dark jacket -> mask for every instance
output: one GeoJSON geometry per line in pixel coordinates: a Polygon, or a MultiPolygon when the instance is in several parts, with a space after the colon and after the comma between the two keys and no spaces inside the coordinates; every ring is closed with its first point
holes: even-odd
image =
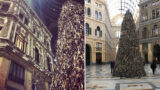
{"type": "Polygon", "coordinates": [[[114,68],[115,62],[112,61],[111,64],[111,68],[114,68]]]}
{"type": "Polygon", "coordinates": [[[151,65],[151,68],[154,69],[156,69],[157,65],[156,67],[156,61],[154,59],[151,65]]]}

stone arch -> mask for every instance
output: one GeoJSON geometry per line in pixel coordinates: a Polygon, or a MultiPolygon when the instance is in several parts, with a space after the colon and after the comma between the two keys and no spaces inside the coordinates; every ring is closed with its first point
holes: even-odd
{"type": "Polygon", "coordinates": [[[153,59],[155,59],[159,62],[157,63],[160,63],[160,45],[159,44],[155,44],[153,47],[153,59]]]}

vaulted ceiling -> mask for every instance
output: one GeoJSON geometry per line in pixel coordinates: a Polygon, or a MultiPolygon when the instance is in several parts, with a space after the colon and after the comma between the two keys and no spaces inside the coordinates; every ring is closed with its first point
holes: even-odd
{"type": "MultiPolygon", "coordinates": [[[[41,19],[43,22],[48,28],[52,34],[53,36],[51,43],[52,43],[52,50],[54,54],[56,51],[55,46],[57,38],[58,30],[58,18],[60,14],[61,10],[61,8],[64,2],[68,0],[26,0],[29,5],[34,9],[37,14],[41,19]]],[[[69,0],[71,1],[75,1],[83,5],[84,3],[84,1],[82,0],[69,0]]]]}
{"type": "Polygon", "coordinates": [[[52,43],[52,50],[54,54],[55,52],[55,46],[57,38],[58,30],[58,26],[57,28],[58,24],[57,23],[59,15],[61,11],[61,8],[63,4],[66,0],[26,0],[30,6],[34,9],[37,14],[41,19],[43,22],[48,28],[52,34],[53,36],[51,43],[52,43]]]}
{"type": "Polygon", "coordinates": [[[128,9],[132,14],[134,16],[136,13],[137,8],[138,10],[138,6],[139,0],[105,0],[107,4],[110,17],[111,21],[112,21],[112,23],[119,25],[120,25],[123,19],[122,19],[124,14],[125,14],[128,9]]]}

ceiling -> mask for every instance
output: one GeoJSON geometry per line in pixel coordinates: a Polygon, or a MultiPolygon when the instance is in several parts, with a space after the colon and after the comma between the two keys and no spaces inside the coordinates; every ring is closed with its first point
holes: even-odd
{"type": "Polygon", "coordinates": [[[53,36],[51,43],[52,45],[52,50],[55,55],[56,50],[55,52],[56,49],[55,48],[57,38],[58,30],[58,23],[57,23],[59,15],[61,11],[61,8],[63,4],[66,0],[26,0],[28,4],[32,7],[43,22],[48,28],[52,34],[53,36]]]}
{"type": "Polygon", "coordinates": [[[135,15],[137,10],[138,10],[138,6],[139,0],[105,0],[107,4],[108,9],[110,18],[111,20],[112,25],[117,25],[117,26],[121,25],[122,21],[123,21],[123,17],[127,10],[128,10],[132,13],[133,17],[135,15]]]}
{"type": "MultiPolygon", "coordinates": [[[[58,20],[61,10],[62,6],[65,1],[68,1],[66,0],[26,0],[27,3],[34,9],[37,14],[41,19],[43,22],[48,28],[52,34],[53,36],[51,43],[52,45],[52,50],[55,55],[56,49],[57,36],[58,32],[58,20]]],[[[71,1],[75,1],[83,5],[84,3],[84,1],[82,0],[69,0],[71,1]]]]}

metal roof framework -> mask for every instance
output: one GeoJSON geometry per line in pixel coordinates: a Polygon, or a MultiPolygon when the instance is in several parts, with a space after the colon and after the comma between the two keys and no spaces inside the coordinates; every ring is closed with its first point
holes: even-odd
{"type": "Polygon", "coordinates": [[[121,14],[124,15],[125,14],[127,10],[131,10],[130,11],[134,17],[134,15],[138,6],[138,4],[139,0],[105,0],[107,4],[109,13],[110,15],[110,19],[114,18],[117,14],[121,14]]]}

